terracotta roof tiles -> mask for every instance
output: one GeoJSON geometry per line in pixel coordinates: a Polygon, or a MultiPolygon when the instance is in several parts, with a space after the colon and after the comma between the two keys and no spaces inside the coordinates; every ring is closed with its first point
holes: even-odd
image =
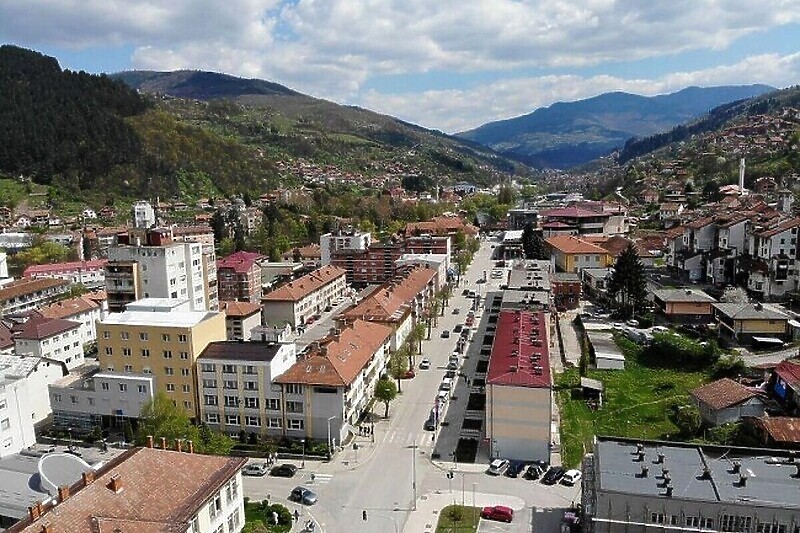
{"type": "Polygon", "coordinates": [[[552,247],[566,254],[608,254],[608,251],[598,245],[590,243],[580,238],[570,235],[556,235],[546,239],[546,243],[552,247]]]}
{"type": "Polygon", "coordinates": [[[734,406],[744,402],[758,395],[755,391],[729,378],[723,378],[694,389],[690,391],[691,396],[715,410],[719,410],[734,406]]]}
{"type": "Polygon", "coordinates": [[[340,277],[345,276],[346,270],[336,266],[327,266],[316,270],[298,279],[283,285],[265,295],[261,300],[270,301],[298,301],[317,290],[340,277]]]}

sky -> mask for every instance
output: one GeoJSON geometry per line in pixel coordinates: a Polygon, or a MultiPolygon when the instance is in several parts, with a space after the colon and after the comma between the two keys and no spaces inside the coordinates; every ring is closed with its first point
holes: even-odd
{"type": "Polygon", "coordinates": [[[690,85],[706,86],[763,83],[782,88],[800,83],[800,0],[213,0],[0,0],[0,42],[34,49],[57,58],[63,68],[109,73],[132,69],[166,70],[199,69],[273,81],[310,95],[373,110],[449,133],[471,129],[487,122],[521,115],[558,101],[573,101],[616,90],[648,95],[673,92],[690,85]]]}

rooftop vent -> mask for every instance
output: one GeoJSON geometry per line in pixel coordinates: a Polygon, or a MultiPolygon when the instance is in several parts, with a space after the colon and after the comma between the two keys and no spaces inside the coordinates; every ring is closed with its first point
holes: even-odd
{"type": "Polygon", "coordinates": [[[739,461],[733,461],[732,466],[732,470],[734,474],[736,474],[740,473],[741,469],[741,462],[739,461]]]}
{"type": "Polygon", "coordinates": [[[740,473],[738,484],[739,487],[742,487],[746,486],[747,480],[747,475],[743,473],[740,473]]]}
{"type": "Polygon", "coordinates": [[[711,479],[711,471],[706,465],[705,467],[704,465],[703,470],[701,477],[703,479],[711,479]]]}
{"type": "Polygon", "coordinates": [[[673,495],[673,487],[670,485],[669,484],[666,488],[666,497],[671,498],[673,495]]]}
{"type": "Polygon", "coordinates": [[[659,452],[657,455],[657,464],[663,464],[665,460],[665,455],[663,452],[659,452]]]}
{"type": "Polygon", "coordinates": [[[641,477],[646,478],[648,477],[649,471],[649,467],[645,465],[642,465],[641,470],[641,477]]]}

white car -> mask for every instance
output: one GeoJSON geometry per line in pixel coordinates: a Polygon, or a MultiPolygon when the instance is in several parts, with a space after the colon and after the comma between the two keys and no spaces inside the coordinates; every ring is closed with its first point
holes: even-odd
{"type": "Polygon", "coordinates": [[[486,472],[490,475],[494,475],[499,476],[507,469],[509,465],[509,461],[504,459],[494,459],[490,464],[486,472]]]}
{"type": "Polygon", "coordinates": [[[419,364],[419,369],[424,370],[429,369],[431,365],[430,359],[426,357],[421,360],[419,364]]]}
{"type": "Polygon", "coordinates": [[[582,476],[581,471],[576,469],[572,469],[567,471],[561,479],[561,483],[568,486],[572,486],[576,484],[580,480],[582,476]]]}

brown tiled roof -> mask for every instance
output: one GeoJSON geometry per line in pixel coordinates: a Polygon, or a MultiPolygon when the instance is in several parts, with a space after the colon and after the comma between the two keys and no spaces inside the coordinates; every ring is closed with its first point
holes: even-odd
{"type": "Polygon", "coordinates": [[[261,300],[272,301],[298,301],[336,279],[346,274],[345,270],[336,266],[327,266],[316,270],[294,281],[288,283],[278,288],[264,296],[261,300]]]}
{"type": "Polygon", "coordinates": [[[5,323],[0,322],[0,349],[3,349],[11,347],[14,345],[11,330],[5,323]]]}
{"type": "Polygon", "coordinates": [[[15,281],[4,286],[0,291],[0,301],[6,301],[23,295],[30,294],[40,291],[56,287],[66,287],[70,283],[62,279],[55,279],[45,278],[43,279],[24,279],[15,281]]]}
{"type": "Polygon", "coordinates": [[[72,298],[54,303],[48,306],[36,310],[41,316],[52,319],[60,319],[87,312],[100,307],[97,302],[84,296],[80,296],[72,298]]]}
{"type": "Polygon", "coordinates": [[[246,273],[256,264],[256,262],[265,258],[266,257],[258,253],[243,251],[238,251],[222,259],[217,261],[217,271],[230,269],[239,274],[246,273]]]}
{"type": "Polygon", "coordinates": [[[608,254],[608,251],[601,247],[574,236],[570,235],[556,235],[546,239],[547,244],[560,251],[567,254],[608,254]]]}
{"type": "Polygon", "coordinates": [[[402,314],[401,310],[408,309],[414,300],[425,288],[437,274],[435,270],[427,267],[420,267],[410,270],[402,280],[385,284],[374,291],[362,300],[354,307],[342,313],[341,317],[347,320],[353,320],[357,318],[373,321],[389,321],[395,318],[400,319],[402,314]]]}
{"type": "Polygon", "coordinates": [[[685,226],[691,229],[699,229],[713,223],[715,220],[711,217],[701,217],[690,222],[685,226]]]}
{"type": "Polygon", "coordinates": [[[800,226],[800,218],[792,218],[784,221],[772,228],[761,231],[756,233],[759,237],[764,238],[770,237],[790,229],[800,226]]]}
{"type": "Polygon", "coordinates": [[[100,533],[117,531],[144,533],[170,533],[188,530],[190,520],[211,497],[245,465],[247,459],[206,455],[148,448],[136,448],[125,452],[102,466],[95,474],[95,480],[87,485],[81,479],[70,487],[68,498],[54,506],[46,506],[43,514],[33,522],[29,517],[11,527],[9,533],[40,533],[44,524],[50,524],[54,533],[100,533]],[[112,491],[112,478],[119,480],[121,490],[112,491]]]}
{"type": "Polygon", "coordinates": [[[475,235],[479,232],[473,225],[465,223],[460,217],[450,216],[438,216],[427,221],[408,223],[404,231],[405,235],[413,235],[423,233],[429,233],[435,235],[442,235],[462,231],[467,235],[475,235]]]}
{"type": "Polygon", "coordinates": [[[275,380],[279,383],[294,383],[338,387],[349,386],[374,355],[392,334],[393,329],[382,324],[357,320],[349,326],[343,329],[338,337],[329,337],[318,350],[310,352],[308,357],[296,363],[275,380]]]}
{"type": "Polygon", "coordinates": [[[690,394],[699,401],[707,405],[714,410],[719,410],[739,404],[752,398],[758,395],[756,392],[735,381],[728,378],[723,378],[692,390],[690,394]]]}
{"type": "Polygon", "coordinates": [[[775,443],[800,443],[800,418],[784,416],[786,417],[765,417],[760,419],[756,419],[756,424],[760,426],[769,436],[775,443]]]}
{"type": "Polygon", "coordinates": [[[604,237],[597,240],[587,238],[583,239],[597,245],[606,250],[614,257],[618,256],[633,242],[626,238],[621,236],[614,236],[610,237],[604,237]]]}
{"type": "Polygon", "coordinates": [[[221,301],[219,303],[220,311],[224,311],[227,317],[247,317],[252,315],[261,311],[262,307],[260,304],[250,302],[238,301],[221,301]]]}
{"type": "Polygon", "coordinates": [[[45,339],[80,326],[80,322],[75,322],[58,318],[53,319],[41,316],[30,319],[22,325],[15,337],[15,338],[29,340],[40,340],[45,339]]]}
{"type": "Polygon", "coordinates": [[[677,226],[669,229],[664,232],[664,238],[667,240],[673,240],[683,236],[685,227],[681,226],[677,226]]]}

